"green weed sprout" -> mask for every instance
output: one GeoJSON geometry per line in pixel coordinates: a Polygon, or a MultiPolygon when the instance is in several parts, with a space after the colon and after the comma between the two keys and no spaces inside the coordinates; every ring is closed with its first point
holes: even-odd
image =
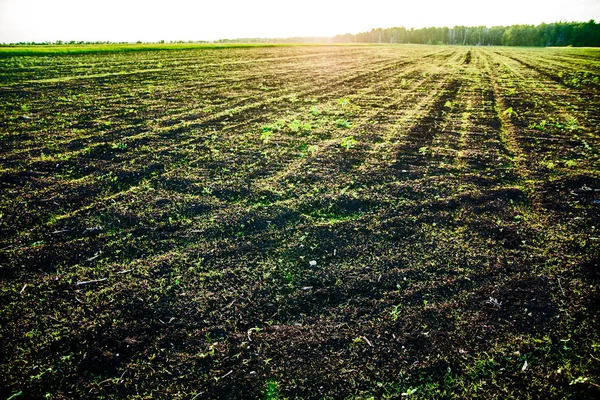
{"type": "Polygon", "coordinates": [[[349,150],[355,147],[357,143],[357,142],[353,136],[348,136],[343,138],[342,139],[340,145],[347,150],[349,150]]]}

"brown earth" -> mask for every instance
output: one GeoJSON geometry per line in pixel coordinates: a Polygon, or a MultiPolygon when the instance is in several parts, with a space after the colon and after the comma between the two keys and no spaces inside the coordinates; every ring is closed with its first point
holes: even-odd
{"type": "Polygon", "coordinates": [[[589,49],[527,49],[420,46],[290,47],[0,58],[0,396],[20,398],[402,398],[598,398],[599,390],[598,284],[600,200],[599,107],[600,51],[589,49]]]}

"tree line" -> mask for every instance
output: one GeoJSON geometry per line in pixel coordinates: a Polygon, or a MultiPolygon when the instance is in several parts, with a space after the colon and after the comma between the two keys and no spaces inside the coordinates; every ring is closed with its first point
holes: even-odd
{"type": "Polygon", "coordinates": [[[600,24],[591,19],[589,22],[560,22],[536,25],[520,25],[487,27],[481,26],[470,27],[466,26],[444,27],[433,27],[416,29],[403,27],[379,28],[356,34],[336,35],[332,41],[336,43],[383,43],[473,45],[516,46],[566,46],[589,47],[600,47],[600,24]]]}
{"type": "MultiPolygon", "coordinates": [[[[536,25],[518,25],[486,27],[482,26],[431,27],[418,29],[401,27],[379,28],[356,34],[345,34],[332,37],[255,38],[223,39],[214,41],[214,43],[303,43],[307,44],[322,43],[353,43],[426,44],[500,46],[539,46],[543,47],[556,46],[600,47],[600,23],[591,20],[587,22],[561,22],[536,25]]],[[[94,42],[74,41],[59,41],[53,42],[29,42],[11,43],[18,45],[56,45],[125,44],[128,42],[114,42],[98,41],[94,42]]],[[[206,41],[167,41],[162,40],[158,42],[144,42],[138,41],[137,44],[160,43],[211,43],[206,41]]]]}

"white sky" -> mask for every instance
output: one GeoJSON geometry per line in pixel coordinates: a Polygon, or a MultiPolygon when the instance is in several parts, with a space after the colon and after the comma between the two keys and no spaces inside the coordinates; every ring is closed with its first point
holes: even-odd
{"type": "Polygon", "coordinates": [[[213,40],[225,38],[258,37],[328,36],[346,33],[357,33],[379,27],[403,26],[416,28],[428,26],[537,24],[544,22],[600,20],[600,0],[507,0],[497,1],[473,0],[331,0],[254,0],[196,0],[159,0],[0,0],[0,42],[73,40],[102,41],[213,40]]]}

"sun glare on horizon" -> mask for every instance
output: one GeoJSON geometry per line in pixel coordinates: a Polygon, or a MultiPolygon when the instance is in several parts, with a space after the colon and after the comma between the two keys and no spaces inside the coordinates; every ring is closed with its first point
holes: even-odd
{"type": "Polygon", "coordinates": [[[107,41],[214,40],[228,38],[279,38],[301,36],[323,37],[367,31],[373,28],[399,26],[414,27],[467,25],[474,26],[487,26],[566,21],[586,21],[600,18],[600,2],[592,0],[567,1],[563,0],[527,1],[507,0],[501,4],[483,5],[480,1],[466,0],[452,2],[429,0],[419,2],[376,0],[369,3],[368,7],[360,7],[340,1],[322,1],[310,0],[285,4],[270,0],[249,2],[237,1],[225,1],[218,3],[177,0],[169,1],[124,1],[83,2],[72,0],[43,1],[39,0],[0,0],[0,42],[75,40],[80,41],[107,41]]]}

